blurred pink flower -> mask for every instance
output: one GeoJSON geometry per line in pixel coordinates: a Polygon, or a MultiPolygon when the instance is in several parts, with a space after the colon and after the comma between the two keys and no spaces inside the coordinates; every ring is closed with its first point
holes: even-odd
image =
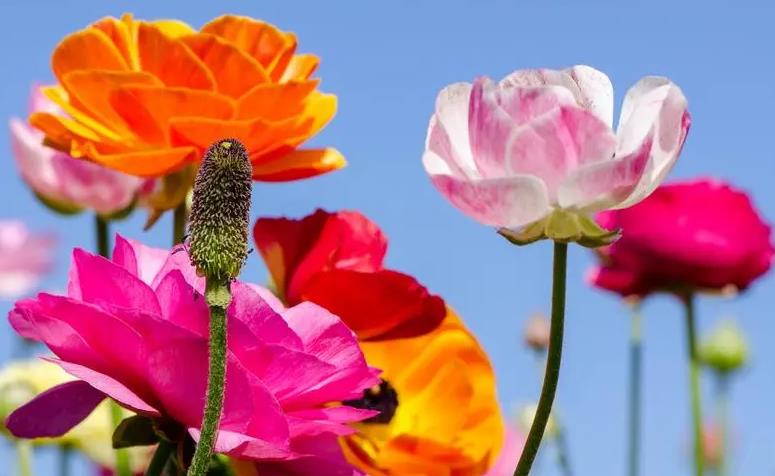
{"type": "MultiPolygon", "coordinates": [[[[141,415],[164,419],[196,439],[201,418],[207,375],[208,309],[203,297],[204,279],[197,277],[185,253],[169,253],[117,237],[112,261],[75,249],[66,296],[43,295],[18,302],[8,319],[21,336],[45,342],[59,359],[53,359],[68,372],[82,380],[57,386],[12,413],[6,425],[13,434],[26,438],[61,434],[83,419],[106,396],[141,415]]],[[[361,398],[363,390],[379,383],[376,370],[368,367],[354,335],[338,318],[317,305],[305,302],[284,311],[265,289],[235,280],[231,286],[234,298],[229,310],[229,350],[225,402],[216,451],[237,458],[265,462],[266,473],[292,471],[308,474],[303,468],[332,468],[326,474],[352,474],[339,449],[337,437],[354,431],[346,424],[373,416],[376,412],[335,405],[339,401],[361,398]]],[[[264,462],[258,466],[264,475],[264,462]]]]}
{"type": "Polygon", "coordinates": [[[600,232],[589,217],[590,213],[607,209],[629,207],[649,195],[663,179],[678,158],[690,125],[686,99],[679,88],[664,77],[645,77],[629,90],[624,101],[617,131],[613,131],[613,92],[611,83],[605,74],[587,66],[577,66],[564,70],[518,70],[498,83],[481,77],[472,83],[456,83],[443,89],[437,99],[435,112],[430,121],[423,163],[435,186],[454,206],[481,223],[499,228],[515,242],[525,243],[546,237],[561,241],[580,241],[600,232]]]}
{"type": "Polygon", "coordinates": [[[512,426],[506,425],[505,427],[506,433],[503,447],[498,457],[491,467],[484,476],[512,476],[513,474],[525,443],[525,437],[512,426]]]}
{"type": "MultiPolygon", "coordinates": [[[[144,182],[140,179],[116,172],[86,161],[74,159],[70,156],[43,145],[43,134],[19,119],[13,117],[10,121],[11,142],[14,156],[21,175],[24,180],[44,203],[60,211],[76,212],[85,208],[93,210],[99,214],[108,215],[124,210],[132,204],[144,182]]],[[[37,87],[33,89],[30,101],[30,113],[56,111],[57,107],[44,96],[37,87]]]]}
{"type": "Polygon", "coordinates": [[[0,299],[14,299],[29,292],[36,287],[42,276],[52,268],[53,262],[53,249],[56,241],[52,234],[33,234],[22,221],[11,220],[0,220],[0,299]]]}
{"type": "Polygon", "coordinates": [[[589,279],[596,286],[626,296],[643,296],[656,291],[724,290],[728,288],[743,289],[769,270],[773,259],[773,247],[770,227],[762,219],[746,194],[721,181],[703,179],[674,183],[660,187],[646,200],[629,209],[602,213],[598,217],[599,224],[607,228],[622,228],[624,232],[620,240],[608,247],[600,249],[601,264],[592,270],[589,279]]]}

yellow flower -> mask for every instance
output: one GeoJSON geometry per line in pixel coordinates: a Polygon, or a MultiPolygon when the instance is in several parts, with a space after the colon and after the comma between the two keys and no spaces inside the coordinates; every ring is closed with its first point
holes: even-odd
{"type": "MultiPolygon", "coordinates": [[[[58,365],[43,360],[35,359],[8,363],[0,372],[0,430],[10,438],[2,423],[11,412],[37,395],[55,386],[75,379],[61,369],[58,365]]],[[[111,417],[108,402],[104,401],[81,423],[60,438],[44,438],[32,440],[34,444],[68,446],[79,450],[101,467],[110,468],[114,467],[115,455],[112,446],[112,436],[111,417]]],[[[131,448],[130,453],[133,469],[137,472],[143,471],[150,455],[148,448],[131,448]]],[[[131,415],[128,411],[124,411],[127,417],[131,415]]]]}
{"type": "Polygon", "coordinates": [[[359,433],[341,440],[345,455],[352,464],[371,475],[478,476],[486,472],[500,452],[505,431],[496,393],[494,372],[487,356],[477,341],[450,309],[440,328],[425,336],[409,339],[361,343],[369,364],[383,370],[382,378],[386,383],[366,394],[364,400],[347,404],[383,410],[379,416],[358,425],[359,433]]]}

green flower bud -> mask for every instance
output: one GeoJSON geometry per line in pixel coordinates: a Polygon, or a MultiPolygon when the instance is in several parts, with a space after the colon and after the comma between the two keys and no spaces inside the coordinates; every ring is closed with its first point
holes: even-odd
{"type": "Polygon", "coordinates": [[[746,340],[742,332],[732,319],[723,321],[701,342],[699,351],[702,362],[707,366],[720,373],[730,373],[744,366],[748,357],[748,348],[746,340]]]}
{"type": "Polygon", "coordinates": [[[195,180],[189,226],[189,254],[192,264],[200,275],[220,281],[227,281],[237,278],[246,260],[248,251],[248,230],[252,183],[252,169],[245,147],[236,139],[224,139],[216,142],[209,148],[200,167],[195,180]]]}

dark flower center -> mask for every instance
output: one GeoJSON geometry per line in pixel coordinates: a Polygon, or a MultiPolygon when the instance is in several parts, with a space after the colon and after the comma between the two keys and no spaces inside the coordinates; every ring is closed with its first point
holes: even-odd
{"type": "Polygon", "coordinates": [[[382,379],[380,384],[366,390],[361,399],[346,401],[342,402],[346,405],[357,408],[379,411],[380,413],[370,418],[363,421],[363,423],[375,423],[386,424],[390,422],[394,416],[399,404],[398,395],[396,391],[386,380],[382,379]]]}

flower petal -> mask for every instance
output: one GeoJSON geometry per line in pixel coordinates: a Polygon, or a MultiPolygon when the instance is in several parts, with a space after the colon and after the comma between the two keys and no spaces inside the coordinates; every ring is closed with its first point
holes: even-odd
{"type": "Polygon", "coordinates": [[[426,149],[432,150],[448,163],[450,169],[458,171],[466,176],[478,176],[477,168],[472,155],[469,137],[469,107],[472,85],[468,83],[455,83],[443,89],[439,94],[436,100],[435,113],[430,123],[426,141],[426,149]],[[441,155],[448,150],[450,155],[441,155]],[[448,142],[448,146],[443,145],[444,140],[448,142]]]}
{"type": "Polygon", "coordinates": [[[197,149],[186,146],[135,151],[122,153],[101,153],[91,144],[86,144],[84,155],[86,155],[95,162],[109,168],[135,176],[154,178],[168,174],[182,167],[188,162],[193,161],[198,155],[197,149]]]}
{"type": "MultiPolygon", "coordinates": [[[[486,225],[511,228],[524,226],[541,219],[549,214],[550,210],[546,186],[535,176],[517,176],[506,178],[471,180],[462,180],[446,175],[431,175],[431,180],[440,193],[465,214],[486,225]]],[[[440,159],[431,152],[427,152],[423,158],[426,169],[430,169],[429,164],[440,159]]]]}
{"type": "Polygon", "coordinates": [[[138,29],[137,43],[142,70],[157,76],[167,86],[178,86],[194,89],[215,90],[215,79],[204,63],[180,40],[167,36],[158,27],[148,23],[140,22],[138,29]]]}
{"type": "Polygon", "coordinates": [[[312,54],[299,54],[292,57],[284,72],[280,79],[280,82],[286,82],[294,80],[304,80],[309,78],[316,70],[319,64],[319,58],[312,54]]]}
{"type": "Polygon", "coordinates": [[[246,52],[259,61],[261,65],[270,70],[277,62],[282,53],[295,44],[295,36],[282,32],[270,24],[244,16],[224,15],[209,22],[201,28],[201,32],[215,35],[220,37],[246,52]]]}
{"type": "Polygon", "coordinates": [[[52,68],[56,77],[61,81],[66,73],[76,70],[95,69],[118,71],[128,71],[128,66],[120,52],[111,41],[108,35],[97,29],[85,29],[69,35],[62,40],[56,48],[52,56],[52,68]]]}
{"type": "Polygon", "coordinates": [[[284,83],[269,83],[256,85],[242,96],[237,103],[236,119],[247,119],[259,117],[273,121],[283,120],[301,114],[304,110],[306,100],[319,84],[319,80],[295,81],[284,83]]]}
{"type": "Polygon", "coordinates": [[[114,248],[111,260],[117,265],[122,267],[135,276],[139,277],[143,282],[150,285],[163,266],[169,253],[167,250],[160,249],[147,246],[135,240],[127,239],[116,233],[114,248]]]}
{"type": "Polygon", "coordinates": [[[623,104],[618,130],[619,147],[617,151],[617,156],[629,154],[643,147],[644,142],[652,141],[650,158],[643,176],[633,192],[625,201],[619,204],[616,208],[626,208],[638,202],[649,195],[662,181],[677,160],[686,138],[691,122],[687,101],[680,89],[666,78],[658,77],[645,77],[628,91],[623,104]]]}
{"type": "Polygon", "coordinates": [[[105,394],[83,381],[76,380],[58,385],[42,393],[10,414],[6,420],[6,427],[15,437],[24,438],[58,437],[63,435],[82,421],[106,398],[105,394]]]}
{"type": "Polygon", "coordinates": [[[293,150],[285,154],[281,154],[268,160],[264,157],[260,162],[253,163],[253,179],[257,181],[270,182],[283,182],[313,177],[343,168],[347,162],[342,153],[332,147],[322,149],[309,149],[293,150]]]}

